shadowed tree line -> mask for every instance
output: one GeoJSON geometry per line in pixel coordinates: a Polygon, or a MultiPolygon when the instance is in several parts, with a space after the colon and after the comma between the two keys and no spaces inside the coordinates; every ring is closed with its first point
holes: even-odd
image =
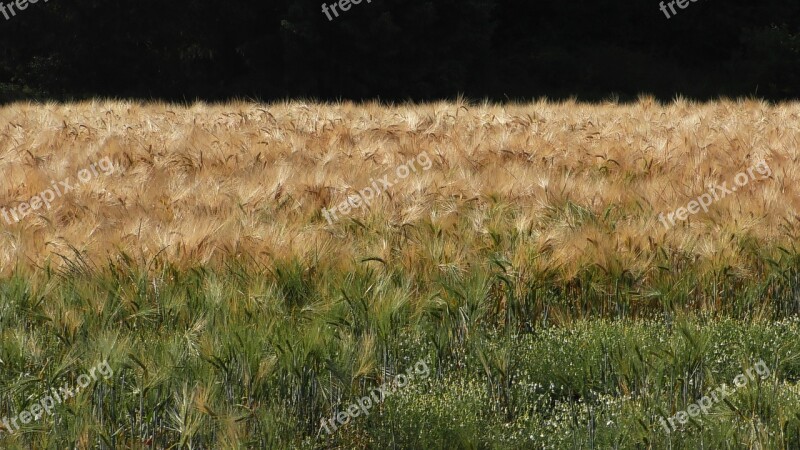
{"type": "Polygon", "coordinates": [[[7,20],[0,14],[0,102],[21,99],[76,99],[94,96],[222,100],[240,96],[266,100],[295,97],[405,100],[449,99],[459,94],[497,99],[576,96],[587,101],[616,95],[625,100],[647,92],[666,99],[678,94],[699,98],[751,95],[772,99],[797,98],[800,82],[800,3],[792,0],[727,1],[698,0],[668,21],[655,0],[634,2],[618,0],[374,0],[361,2],[331,21],[322,13],[321,0],[214,1],[94,0],[40,0],[7,20]]]}

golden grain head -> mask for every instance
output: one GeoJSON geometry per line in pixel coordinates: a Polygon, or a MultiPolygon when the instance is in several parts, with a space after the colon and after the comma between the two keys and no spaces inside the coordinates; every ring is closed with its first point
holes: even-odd
{"type": "Polygon", "coordinates": [[[49,260],[55,264],[74,247],[89,261],[101,261],[122,251],[148,259],[157,255],[179,264],[206,263],[245,253],[263,261],[287,255],[318,256],[319,249],[336,249],[325,256],[331,260],[368,255],[390,258],[385,241],[410,226],[429,223],[460,234],[462,246],[477,246],[493,233],[524,235],[535,248],[552,248],[553,261],[570,271],[590,261],[645,272],[650,267],[652,248],[667,247],[705,260],[731,244],[726,235],[748,235],[761,242],[787,242],[797,227],[799,173],[797,144],[799,105],[725,101],[701,104],[679,99],[666,106],[646,97],[634,104],[587,105],[571,101],[509,105],[446,103],[391,107],[374,103],[307,104],[302,102],[187,106],[100,101],[71,104],[14,104],[0,109],[0,206],[13,209],[63,179],[76,180],[78,172],[107,157],[113,161],[115,172],[96,176],[17,222],[0,219],[0,263],[6,273],[20,266],[41,266],[49,260]],[[762,158],[772,167],[771,177],[758,180],[666,231],[659,223],[657,214],[673,212],[705,192],[709,184],[728,182],[762,158]],[[366,208],[357,209],[331,226],[320,213],[423,153],[431,156],[432,166],[396,183],[366,208]],[[384,239],[341,239],[362,226],[384,239]]]}

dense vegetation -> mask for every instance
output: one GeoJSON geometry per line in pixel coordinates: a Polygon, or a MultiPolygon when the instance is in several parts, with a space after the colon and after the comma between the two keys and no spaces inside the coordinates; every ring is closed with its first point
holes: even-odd
{"type": "MultiPolygon", "coordinates": [[[[777,298],[775,292],[797,292],[798,257],[758,277],[771,283],[735,291],[728,280],[700,285],[725,293],[724,304],[742,306],[740,313],[726,314],[733,306],[702,313],[691,313],[680,299],[694,293],[694,283],[679,284],[634,321],[626,316],[641,294],[628,291],[625,280],[594,270],[585,272],[581,291],[544,280],[546,273],[522,277],[499,255],[462,273],[444,269],[411,278],[397,268],[372,260],[344,273],[304,261],[279,261],[267,269],[243,260],[220,269],[179,271],[153,261],[149,274],[135,270],[136,262],[125,258],[97,272],[77,261],[62,271],[15,277],[0,284],[0,376],[3,380],[2,415],[15,415],[38,397],[106,357],[114,370],[114,379],[102,381],[17,434],[2,441],[3,448],[335,448],[796,448],[800,443],[800,346],[798,318],[781,319],[778,311],[796,308],[796,297],[777,298]],[[419,360],[428,361],[432,375],[396,392],[368,417],[360,417],[327,437],[319,423],[419,360]],[[751,367],[762,358],[772,374],[739,390],[702,419],[667,435],[657,421],[674,413],[751,367]],[[582,320],[588,309],[609,310],[609,320],[582,320]]],[[[428,239],[433,251],[439,238],[433,229],[424,227],[408,239],[428,239]]]]}
{"type": "Polygon", "coordinates": [[[0,223],[0,419],[16,417],[53,388],[73,383],[104,359],[114,371],[19,432],[0,434],[1,448],[245,448],[684,449],[713,448],[792,449],[800,447],[800,164],[796,138],[800,123],[800,104],[744,101],[699,104],[680,99],[665,105],[645,96],[636,103],[591,105],[573,102],[520,104],[439,103],[416,105],[287,102],[178,105],[134,102],[20,103],[0,108],[0,208],[23,208],[36,195],[101,160],[114,164],[16,222],[0,223]],[[423,360],[431,371],[329,436],[321,423],[423,360]],[[710,412],[667,435],[661,423],[762,361],[769,372],[713,406],[710,412]],[[424,153],[429,166],[393,184],[368,205],[329,222],[322,212],[424,153]],[[736,191],[667,229],[658,219],[707,191],[709,185],[729,184],[758,160],[770,166],[736,191]]]}
{"type": "Polygon", "coordinates": [[[96,95],[192,100],[197,96],[208,99],[250,96],[271,99],[291,97],[413,99],[452,98],[460,92],[472,97],[580,96],[586,100],[615,94],[627,99],[646,92],[669,98],[677,93],[700,97],[755,95],[764,98],[797,98],[800,81],[799,3],[785,0],[734,0],[723,3],[701,0],[668,21],[656,1],[592,0],[443,0],[376,0],[358,5],[332,22],[321,11],[322,0],[218,1],[196,0],[154,1],[55,0],[30,6],[9,20],[0,17],[0,101],[23,98],[81,98],[96,95]]]}

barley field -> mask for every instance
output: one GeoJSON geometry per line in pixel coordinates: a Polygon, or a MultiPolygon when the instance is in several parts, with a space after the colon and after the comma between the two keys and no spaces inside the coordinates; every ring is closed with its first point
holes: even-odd
{"type": "Polygon", "coordinates": [[[680,98],[664,104],[644,96],[634,103],[584,104],[575,101],[495,104],[460,101],[422,104],[284,102],[176,105],[108,100],[78,103],[18,103],[0,107],[0,404],[0,448],[275,449],[391,448],[538,449],[790,449],[800,447],[800,163],[800,104],[731,99],[701,104],[680,98]],[[102,360],[113,370],[49,409],[40,400],[65,384],[76,385],[102,360]],[[700,413],[692,406],[713,391],[732,385],[737,388],[700,413]],[[371,407],[340,421],[335,417],[372,394],[371,407]],[[356,195],[368,187],[376,193],[368,202],[356,195]],[[733,380],[760,369],[743,387],[733,380]],[[391,384],[392,395],[370,393],[391,384]]]}

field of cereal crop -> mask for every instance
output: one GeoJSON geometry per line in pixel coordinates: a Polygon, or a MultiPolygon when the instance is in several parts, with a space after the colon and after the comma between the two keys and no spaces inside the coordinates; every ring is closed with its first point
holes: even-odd
{"type": "Polygon", "coordinates": [[[416,105],[288,103],[171,104],[106,101],[59,104],[18,103],[0,108],[0,407],[2,448],[781,448],[800,447],[800,248],[800,146],[800,104],[738,101],[660,103],[646,96],[633,104],[557,102],[518,104],[429,103],[416,105]],[[48,408],[43,399],[66,385],[83,389],[48,408]],[[114,375],[83,378],[103,360],[114,375]]]}

